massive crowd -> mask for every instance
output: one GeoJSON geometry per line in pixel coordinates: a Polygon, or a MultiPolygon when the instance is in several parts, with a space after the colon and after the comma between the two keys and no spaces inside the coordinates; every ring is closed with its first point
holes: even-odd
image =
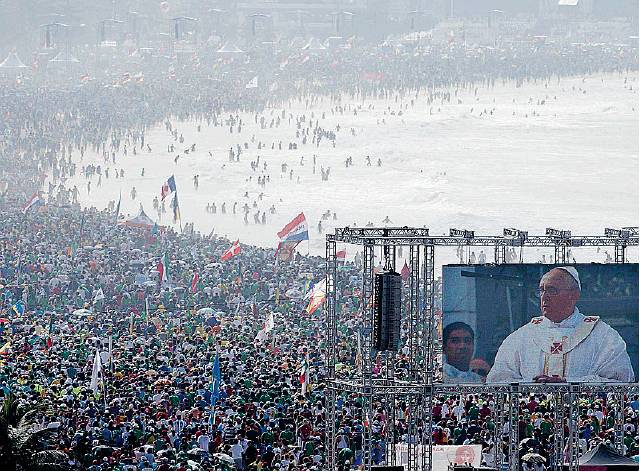
{"type": "MultiPolygon", "coordinates": [[[[554,77],[604,71],[637,70],[637,50],[606,45],[555,44],[544,47],[515,44],[504,48],[469,49],[444,43],[405,54],[387,46],[301,53],[278,58],[214,62],[220,78],[215,87],[191,64],[164,71],[145,70],[144,80],[115,85],[103,77],[83,84],[41,85],[36,81],[5,85],[0,89],[0,177],[3,184],[0,256],[3,320],[0,324],[0,396],[13,395],[41,407],[36,422],[58,432],[49,447],[65,451],[71,468],[95,470],[179,470],[205,468],[296,470],[322,469],[326,465],[325,328],[321,310],[308,316],[303,294],[325,274],[323,258],[297,256],[294,261],[276,264],[273,250],[243,245],[240,254],[222,263],[219,258],[232,242],[216,236],[156,227],[141,229],[118,225],[113,211],[81,207],[77,189],[65,187],[66,178],[79,172],[77,157],[89,149],[110,156],[127,144],[143,149],[145,130],[169,119],[216,120],[237,110],[261,111],[266,106],[298,98],[312,101],[323,95],[393,96],[430,88],[432,101],[452,98],[438,87],[492,86],[495,81],[550,80],[554,77]],[[247,89],[245,84],[257,70],[278,87],[247,89]],[[221,396],[212,403],[213,364],[217,354],[220,360],[221,396]],[[91,388],[96,351],[100,352],[104,367],[102,387],[91,388]],[[33,192],[40,192],[47,205],[24,213],[22,207],[33,192]],[[274,328],[265,336],[260,336],[269,314],[274,313],[274,328]],[[301,388],[300,371],[308,364],[309,387],[301,388]]],[[[435,444],[482,444],[484,463],[503,462],[507,436],[494,443],[495,403],[492,397],[450,395],[436,399],[433,436],[435,444]]],[[[371,460],[379,465],[390,452],[383,438],[389,414],[380,404],[375,418],[362,418],[360,398],[346,394],[338,398],[338,459],[346,469],[363,465],[363,438],[367,428],[375,441],[371,460]]],[[[546,396],[524,398],[520,408],[522,451],[549,456],[553,411],[546,396]]],[[[340,296],[340,354],[347,364],[357,356],[355,344],[346,342],[361,308],[359,267],[345,264],[340,296]]],[[[592,442],[613,440],[613,413],[604,397],[583,398],[579,431],[585,450],[592,442]]],[[[638,453],[638,402],[630,398],[625,408],[625,452],[630,456],[638,453]]],[[[406,405],[396,405],[396,431],[407,440],[406,405]]]]}

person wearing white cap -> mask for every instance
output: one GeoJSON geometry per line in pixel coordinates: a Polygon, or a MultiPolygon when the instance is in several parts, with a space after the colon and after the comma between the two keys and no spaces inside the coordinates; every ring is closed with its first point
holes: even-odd
{"type": "Polygon", "coordinates": [[[500,346],[493,365],[487,377],[487,383],[533,382],[542,383],[575,382],[634,382],[634,374],[624,341],[616,331],[596,316],[585,316],[576,307],[582,288],[577,270],[573,267],[557,267],[544,274],[541,278],[538,291],[542,316],[533,318],[530,322],[509,335],[500,346]]]}

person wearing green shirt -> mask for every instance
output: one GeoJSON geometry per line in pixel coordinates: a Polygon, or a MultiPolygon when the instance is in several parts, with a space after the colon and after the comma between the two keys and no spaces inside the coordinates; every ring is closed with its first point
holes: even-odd
{"type": "Polygon", "coordinates": [[[285,445],[289,445],[293,443],[295,436],[293,432],[291,430],[289,425],[287,425],[285,430],[281,432],[280,437],[280,438],[285,445]]]}
{"type": "Polygon", "coordinates": [[[306,441],[304,445],[304,455],[308,457],[313,455],[314,451],[314,445],[313,441],[306,441]]]}
{"type": "Polygon", "coordinates": [[[171,396],[170,394],[169,400],[171,404],[173,407],[177,407],[179,404],[179,398],[174,392],[171,396]]]}
{"type": "Polygon", "coordinates": [[[591,423],[594,435],[599,435],[600,431],[600,423],[597,418],[595,416],[591,418],[591,423]]]}
{"type": "Polygon", "coordinates": [[[546,414],[543,420],[540,424],[540,429],[542,434],[546,437],[548,437],[551,433],[553,426],[553,424],[551,420],[546,414]]]}
{"type": "Polygon", "coordinates": [[[260,395],[259,400],[263,404],[270,401],[271,399],[271,395],[269,395],[269,393],[265,391],[260,395]]]}
{"type": "Polygon", "coordinates": [[[633,445],[635,441],[633,437],[633,436],[626,434],[623,440],[623,441],[625,445],[628,449],[633,445]]]}
{"type": "Polygon", "coordinates": [[[270,429],[267,429],[266,431],[262,433],[261,438],[261,442],[265,445],[272,445],[274,440],[274,436],[270,429]]]}
{"type": "Polygon", "coordinates": [[[343,464],[348,461],[350,461],[353,456],[353,451],[349,448],[342,448],[338,453],[338,458],[339,464],[343,464]]]}
{"type": "Polygon", "coordinates": [[[534,427],[531,421],[529,420],[526,425],[526,437],[533,437],[533,431],[534,427]]]}

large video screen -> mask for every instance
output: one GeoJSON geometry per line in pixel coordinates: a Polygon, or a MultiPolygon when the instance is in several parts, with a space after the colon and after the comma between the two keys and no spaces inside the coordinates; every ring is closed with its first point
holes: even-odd
{"type": "Polygon", "coordinates": [[[540,264],[507,264],[503,265],[448,265],[443,267],[443,321],[442,325],[443,381],[450,384],[539,383],[576,382],[590,383],[613,382],[635,382],[638,378],[638,264],[574,264],[567,266],[540,264]]]}

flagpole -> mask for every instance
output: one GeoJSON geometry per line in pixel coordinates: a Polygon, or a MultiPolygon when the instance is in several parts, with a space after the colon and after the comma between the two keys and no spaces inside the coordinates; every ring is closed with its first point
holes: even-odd
{"type": "Polygon", "coordinates": [[[21,273],[22,266],[21,261],[22,253],[21,251],[18,257],[18,268],[16,276],[16,286],[19,286],[21,273]]]}
{"type": "MultiPolygon", "coordinates": [[[[178,217],[180,228],[181,234],[183,230],[181,218],[181,213],[179,210],[179,201],[177,195],[178,195],[176,190],[176,196],[175,194],[176,202],[176,206],[178,210],[178,217]]],[[[175,213],[175,210],[174,211],[175,213]]]]}
{"type": "Polygon", "coordinates": [[[146,297],[145,300],[145,341],[146,341],[148,334],[148,330],[149,322],[148,317],[149,319],[149,310],[148,297],[146,297]]]}
{"type": "Polygon", "coordinates": [[[102,381],[103,392],[104,408],[107,409],[107,387],[106,382],[107,384],[107,378],[105,369],[103,367],[102,371],[103,383],[102,381]]]}
{"type": "Polygon", "coordinates": [[[273,333],[272,340],[272,354],[275,355],[276,347],[276,334],[275,325],[273,329],[272,328],[273,333]]]}
{"type": "Polygon", "coordinates": [[[84,209],[82,212],[80,228],[79,235],[79,247],[83,246],[82,245],[83,234],[84,230],[85,213],[84,209]]]}
{"type": "Polygon", "coordinates": [[[121,188],[120,190],[119,199],[118,204],[116,210],[115,224],[117,225],[119,217],[120,212],[121,200],[121,188]]]}

